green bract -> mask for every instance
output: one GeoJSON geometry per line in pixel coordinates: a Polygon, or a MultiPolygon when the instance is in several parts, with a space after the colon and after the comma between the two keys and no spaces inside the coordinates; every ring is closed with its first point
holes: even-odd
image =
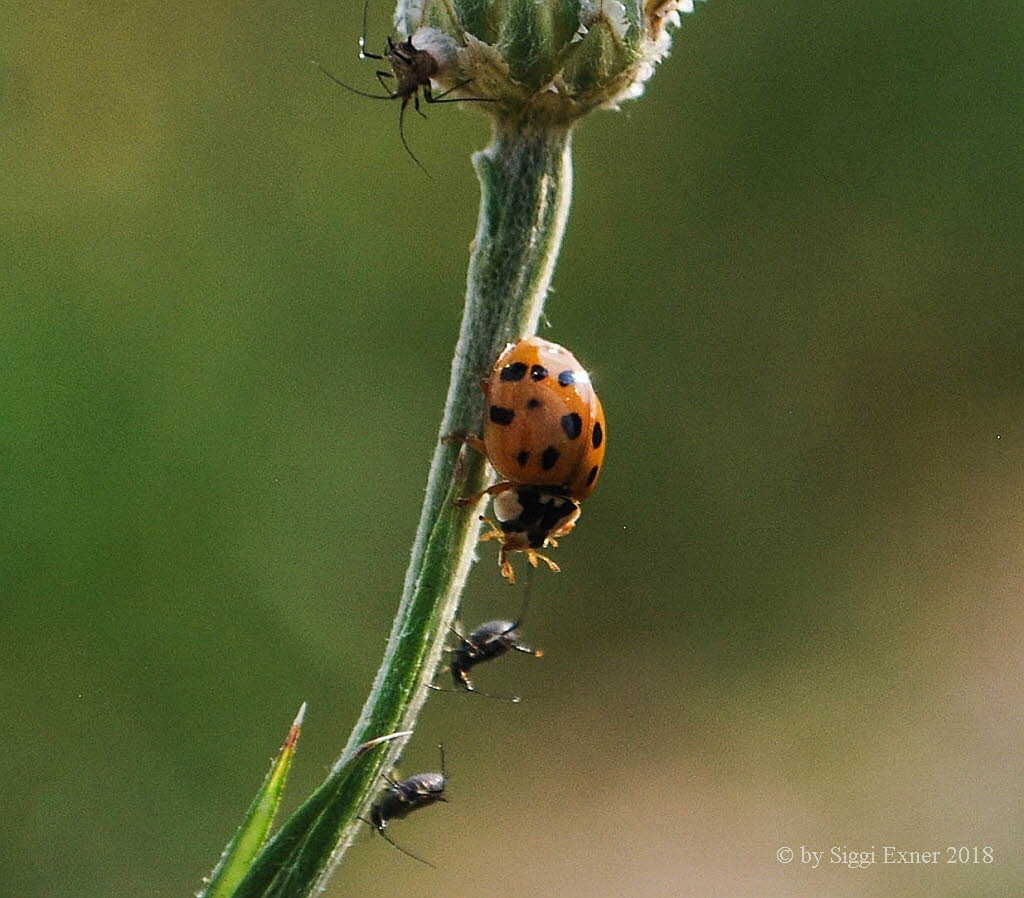
{"type": "Polygon", "coordinates": [[[619,101],[639,96],[655,65],[668,53],[670,42],[667,26],[678,25],[680,12],[692,12],[694,0],[400,0],[394,20],[400,35],[411,37],[415,46],[433,54],[441,66],[435,80],[446,87],[459,86],[465,96],[498,101],[480,106],[500,117],[530,115],[568,123],[597,107],[615,106],[619,101]]]}

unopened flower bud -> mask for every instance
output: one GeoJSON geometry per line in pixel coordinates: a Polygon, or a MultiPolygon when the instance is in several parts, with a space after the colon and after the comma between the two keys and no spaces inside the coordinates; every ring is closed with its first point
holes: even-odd
{"type": "Polygon", "coordinates": [[[657,63],[670,51],[669,28],[679,25],[679,13],[692,12],[694,0],[400,0],[394,19],[401,35],[410,36],[416,48],[429,52],[438,60],[438,72],[433,78],[444,88],[458,87],[457,96],[490,101],[479,106],[501,117],[531,117],[565,125],[598,107],[614,107],[623,100],[639,96],[657,63]]]}

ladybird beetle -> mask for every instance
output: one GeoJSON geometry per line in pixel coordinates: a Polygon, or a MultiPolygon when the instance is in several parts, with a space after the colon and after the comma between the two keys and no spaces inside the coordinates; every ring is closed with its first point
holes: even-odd
{"type": "Polygon", "coordinates": [[[515,575],[508,557],[511,552],[524,551],[532,567],[542,560],[555,572],[560,568],[537,550],[557,545],[557,538],[571,532],[580,513],[579,505],[596,487],[605,454],[606,430],[602,406],[585,369],[570,351],[559,345],[535,336],[509,344],[499,356],[483,387],[486,398],[482,440],[470,435],[465,441],[485,455],[502,480],[482,492],[458,501],[463,504],[473,503],[486,494],[492,495],[496,524],[480,538],[501,540],[499,563],[503,576],[514,584],[515,575]]]}

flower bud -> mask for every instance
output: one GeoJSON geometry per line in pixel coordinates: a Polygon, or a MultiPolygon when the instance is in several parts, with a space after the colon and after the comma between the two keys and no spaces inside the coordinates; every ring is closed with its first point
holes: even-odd
{"type": "Polygon", "coordinates": [[[670,50],[669,28],[679,25],[679,13],[693,11],[694,0],[400,0],[395,16],[396,27],[403,36],[410,36],[416,48],[432,53],[440,66],[434,78],[444,88],[458,87],[458,97],[493,101],[479,106],[501,117],[536,117],[565,125],[598,107],[615,107],[620,101],[639,96],[655,66],[670,50]]]}

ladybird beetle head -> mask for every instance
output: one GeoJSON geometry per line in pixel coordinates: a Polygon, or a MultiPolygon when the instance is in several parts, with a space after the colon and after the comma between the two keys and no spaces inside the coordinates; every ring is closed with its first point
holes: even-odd
{"type": "Polygon", "coordinates": [[[580,507],[575,501],[559,493],[534,486],[520,486],[494,496],[493,510],[503,534],[503,546],[510,551],[522,551],[543,548],[551,537],[570,532],[580,513],[580,507]]]}

